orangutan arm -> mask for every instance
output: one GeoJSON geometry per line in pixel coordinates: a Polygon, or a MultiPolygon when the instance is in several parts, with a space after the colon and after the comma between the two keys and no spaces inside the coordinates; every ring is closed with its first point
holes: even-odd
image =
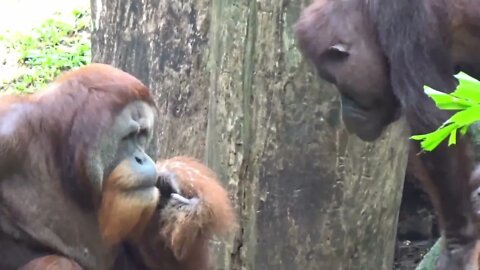
{"type": "Polygon", "coordinates": [[[74,261],[66,257],[54,255],[49,255],[37,258],[29,262],[23,266],[18,269],[21,270],[46,270],[44,269],[53,270],[84,270],[81,266],[74,261]]]}
{"type": "Polygon", "coordinates": [[[212,268],[211,251],[209,247],[209,241],[215,236],[225,236],[236,227],[236,218],[226,190],[221,186],[213,172],[204,165],[193,159],[185,157],[177,157],[157,162],[157,170],[159,174],[159,185],[162,196],[160,206],[155,212],[142,237],[135,245],[144,262],[149,269],[170,270],[178,269],[187,270],[206,270],[212,268]]]}

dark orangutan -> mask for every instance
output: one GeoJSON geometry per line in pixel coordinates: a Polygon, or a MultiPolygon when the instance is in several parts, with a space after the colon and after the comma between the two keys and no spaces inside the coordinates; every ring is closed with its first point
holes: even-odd
{"type": "MultiPolygon", "coordinates": [[[[105,186],[115,186],[128,201],[122,204],[122,212],[115,208],[110,211],[117,215],[123,215],[123,220],[130,218],[130,224],[137,225],[139,218],[147,218],[148,212],[137,213],[135,207],[144,209],[154,208],[158,202],[157,174],[155,164],[146,152],[152,138],[155,115],[154,103],[148,89],[138,80],[131,75],[107,65],[93,64],[67,73],[57,79],[47,90],[26,96],[4,96],[0,98],[0,258],[0,269],[16,269],[34,259],[47,255],[65,256],[86,269],[110,269],[118,256],[120,248],[107,232],[107,242],[99,225],[99,211],[105,186]],[[109,177],[113,179],[111,184],[105,185],[104,179],[109,177]]],[[[73,264],[66,259],[58,261],[57,257],[41,258],[45,265],[64,265],[73,264]]],[[[128,225],[122,233],[128,234],[128,225]]],[[[101,215],[100,222],[104,220],[101,215]]]]}
{"type": "MultiPolygon", "coordinates": [[[[472,202],[475,220],[476,223],[480,223],[480,166],[477,166],[473,172],[471,176],[470,185],[470,198],[472,202]]],[[[480,230],[480,225],[479,227],[477,224],[477,230],[480,230]]],[[[480,231],[476,232],[480,234],[480,231]]]]}
{"type": "MultiPolygon", "coordinates": [[[[210,257],[209,241],[215,235],[222,236],[229,232],[236,227],[235,215],[226,191],[217,180],[214,173],[196,160],[185,157],[176,157],[171,159],[157,162],[159,177],[158,185],[162,195],[156,209],[144,205],[136,199],[129,199],[129,195],[121,190],[127,185],[119,185],[119,179],[127,179],[131,174],[127,171],[114,171],[107,180],[100,212],[100,217],[105,216],[100,222],[102,230],[109,243],[117,243],[126,239],[124,251],[112,269],[205,270],[213,269],[210,257]],[[153,210],[153,218],[149,219],[145,230],[144,217],[150,217],[153,210]],[[133,209],[127,213],[136,214],[122,214],[121,209],[133,209]]],[[[33,260],[20,270],[46,269],[55,270],[73,270],[82,269],[75,262],[64,257],[56,256],[46,256],[33,260]]]]}
{"type": "MultiPolygon", "coordinates": [[[[336,85],[341,95],[343,120],[348,130],[356,134],[363,140],[372,141],[378,138],[386,126],[397,119],[402,111],[405,115],[413,135],[434,131],[450,114],[438,110],[430,99],[423,92],[423,86],[428,85],[438,90],[449,92],[455,89],[457,82],[453,76],[457,71],[463,71],[480,79],[480,6],[475,0],[337,0],[317,0],[304,10],[295,27],[295,33],[301,50],[305,57],[312,61],[321,77],[336,85]]],[[[477,237],[468,186],[472,165],[467,138],[462,137],[453,148],[444,143],[433,152],[417,154],[420,150],[417,142],[412,142],[411,159],[426,177],[420,177],[435,206],[440,222],[441,231],[445,240],[437,269],[478,269],[476,257],[477,237]]]]}
{"type": "MultiPolygon", "coordinates": [[[[480,235],[480,165],[477,165],[471,176],[470,183],[470,199],[472,203],[473,212],[474,220],[476,224],[477,235],[480,235]]],[[[480,265],[480,255],[478,259],[480,265]]]]}

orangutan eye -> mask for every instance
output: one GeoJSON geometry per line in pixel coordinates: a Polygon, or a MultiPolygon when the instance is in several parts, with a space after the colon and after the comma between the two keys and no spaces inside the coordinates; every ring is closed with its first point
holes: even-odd
{"type": "Polygon", "coordinates": [[[133,131],[132,131],[122,138],[122,140],[128,140],[132,139],[136,137],[143,138],[147,138],[148,136],[148,129],[146,128],[139,128],[141,129],[137,129],[133,131]]]}
{"type": "Polygon", "coordinates": [[[137,132],[138,131],[133,131],[131,132],[122,138],[122,140],[130,140],[136,136],[137,132]]]}
{"type": "Polygon", "coordinates": [[[141,137],[147,137],[148,133],[148,129],[146,128],[141,128],[138,132],[138,136],[141,137]]]}
{"type": "Polygon", "coordinates": [[[347,54],[348,56],[349,52],[348,54],[348,49],[346,45],[342,44],[339,43],[329,47],[329,50],[338,51],[336,52],[347,54]]]}
{"type": "Polygon", "coordinates": [[[347,56],[348,58],[349,54],[347,46],[343,44],[336,44],[332,46],[331,46],[325,51],[324,56],[325,57],[332,60],[344,60],[347,56]]]}

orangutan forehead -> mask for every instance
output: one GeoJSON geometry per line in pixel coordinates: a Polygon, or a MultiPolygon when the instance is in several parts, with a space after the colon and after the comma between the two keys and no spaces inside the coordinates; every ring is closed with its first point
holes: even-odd
{"type": "Polygon", "coordinates": [[[316,59],[332,46],[343,46],[347,48],[357,41],[359,34],[369,30],[365,15],[365,7],[357,1],[343,0],[334,0],[328,1],[324,0],[320,0],[314,2],[304,10],[295,26],[295,34],[302,50],[309,58],[316,59]]]}

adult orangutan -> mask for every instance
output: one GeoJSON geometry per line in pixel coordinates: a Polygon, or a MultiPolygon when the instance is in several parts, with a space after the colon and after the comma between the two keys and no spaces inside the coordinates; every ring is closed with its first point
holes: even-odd
{"type": "MultiPolygon", "coordinates": [[[[177,157],[157,162],[157,170],[159,174],[158,186],[162,195],[155,208],[153,218],[146,220],[140,216],[147,212],[149,217],[153,208],[141,205],[137,199],[131,200],[128,193],[124,192],[124,181],[131,174],[127,171],[114,171],[106,181],[99,214],[100,218],[100,226],[104,240],[111,244],[117,244],[123,242],[123,249],[119,254],[113,269],[203,270],[211,270],[213,265],[210,258],[209,240],[215,235],[224,235],[236,227],[235,216],[226,191],[216,179],[215,174],[202,164],[195,160],[187,157],[177,157]],[[124,213],[126,209],[134,209],[124,213]]],[[[49,255],[32,260],[20,270],[79,270],[83,269],[74,261],[66,257],[54,255],[49,255]]]]}
{"type": "MultiPolygon", "coordinates": [[[[438,110],[430,99],[423,92],[423,86],[428,85],[438,90],[449,92],[455,89],[457,82],[453,76],[458,70],[480,79],[480,5],[473,0],[316,0],[304,10],[295,27],[295,32],[302,54],[313,62],[320,77],[336,85],[341,95],[343,120],[348,130],[356,134],[363,140],[372,141],[378,138],[386,126],[398,119],[400,112],[404,112],[413,135],[434,131],[450,114],[438,110]]],[[[458,144],[449,148],[445,142],[435,151],[412,156],[425,172],[426,177],[421,177],[439,216],[441,231],[445,240],[437,269],[478,269],[476,257],[477,239],[468,187],[469,178],[472,168],[466,138],[459,138],[458,144]]],[[[419,152],[419,144],[413,141],[411,149],[414,153],[419,152]]]]}
{"type": "MultiPolygon", "coordinates": [[[[86,269],[109,269],[117,256],[118,248],[104,241],[99,227],[98,214],[105,180],[114,171],[129,171],[123,189],[131,201],[143,207],[155,206],[159,197],[155,164],[146,152],[151,141],[155,117],[154,103],[149,91],[139,80],[124,72],[107,65],[93,64],[61,75],[47,90],[25,96],[1,96],[0,101],[0,258],[0,269],[16,269],[35,258],[48,254],[56,254],[68,257],[86,269]]],[[[128,215],[131,209],[126,208],[123,214],[128,215]]]]}
{"type": "MultiPolygon", "coordinates": [[[[111,66],[100,64],[92,64],[61,75],[47,90],[28,96],[1,96],[0,101],[0,258],[0,269],[76,269],[140,269],[162,256],[169,259],[157,263],[195,264],[207,266],[208,249],[196,250],[191,247],[207,248],[206,242],[215,234],[234,226],[233,212],[227,194],[207,168],[193,160],[176,159],[173,168],[161,170],[163,180],[159,181],[156,165],[146,152],[151,141],[155,119],[155,106],[148,89],[136,78],[111,66]]],[[[168,160],[159,164],[169,165],[168,160]]],[[[166,267],[162,270],[178,269],[166,267]]],[[[158,269],[154,264],[150,269],[158,269]]]]}

